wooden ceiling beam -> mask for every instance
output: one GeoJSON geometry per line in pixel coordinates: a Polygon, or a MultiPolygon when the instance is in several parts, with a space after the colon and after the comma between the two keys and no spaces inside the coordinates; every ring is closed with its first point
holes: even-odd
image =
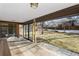
{"type": "MultiPolygon", "coordinates": [[[[56,19],[69,16],[72,15],[74,15],[79,14],[79,4],[73,6],[60,10],[53,13],[48,14],[40,17],[36,18],[36,22],[40,22],[45,21],[56,19]]],[[[33,18],[32,20],[24,22],[24,24],[29,24],[33,23],[33,18]]]]}
{"type": "Polygon", "coordinates": [[[24,23],[17,22],[5,21],[0,21],[0,23],[6,23],[17,24],[22,24],[24,23]]]}

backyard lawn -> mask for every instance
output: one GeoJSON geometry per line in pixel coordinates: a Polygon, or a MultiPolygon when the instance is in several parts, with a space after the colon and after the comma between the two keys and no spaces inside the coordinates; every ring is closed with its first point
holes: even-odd
{"type": "Polygon", "coordinates": [[[71,51],[79,53],[79,35],[73,34],[75,35],[71,34],[62,33],[52,32],[44,32],[44,34],[42,35],[38,33],[37,32],[38,36],[36,36],[45,40],[49,43],[59,47],[67,49],[71,51]]]}

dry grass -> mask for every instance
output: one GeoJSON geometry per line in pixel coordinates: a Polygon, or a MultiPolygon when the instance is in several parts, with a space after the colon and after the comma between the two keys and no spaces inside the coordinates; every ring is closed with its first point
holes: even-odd
{"type": "Polygon", "coordinates": [[[62,47],[75,52],[79,53],[79,35],[70,35],[62,33],[50,32],[45,32],[43,33],[45,34],[36,36],[42,38],[46,40],[50,43],[59,47],[62,47]]]}

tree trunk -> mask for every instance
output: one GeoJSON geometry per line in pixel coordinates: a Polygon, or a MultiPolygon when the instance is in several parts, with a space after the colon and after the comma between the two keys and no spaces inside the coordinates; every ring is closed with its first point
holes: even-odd
{"type": "Polygon", "coordinates": [[[42,30],[41,34],[43,34],[43,26],[44,22],[42,22],[41,28],[42,26],[42,30]]]}

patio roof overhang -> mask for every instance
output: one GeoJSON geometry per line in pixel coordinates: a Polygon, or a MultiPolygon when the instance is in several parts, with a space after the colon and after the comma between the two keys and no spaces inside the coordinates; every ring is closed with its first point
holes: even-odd
{"type": "Polygon", "coordinates": [[[6,23],[17,24],[22,24],[24,23],[17,22],[5,21],[0,21],[0,23],[6,23]]]}
{"type": "MultiPolygon", "coordinates": [[[[60,10],[53,13],[48,14],[37,18],[36,17],[35,21],[38,22],[46,21],[56,19],[69,16],[74,15],[75,15],[79,14],[79,4],[73,6],[60,10]]],[[[32,20],[24,22],[24,24],[29,24],[33,23],[34,18],[33,20],[32,18],[32,20]]]]}

